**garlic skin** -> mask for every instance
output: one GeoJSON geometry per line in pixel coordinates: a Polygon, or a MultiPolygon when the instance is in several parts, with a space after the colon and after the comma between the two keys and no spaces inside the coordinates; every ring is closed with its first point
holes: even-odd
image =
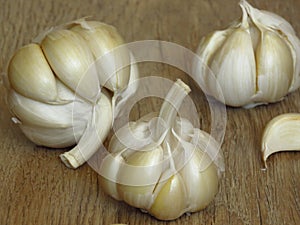
{"type": "Polygon", "coordinates": [[[184,98],[190,91],[189,87],[179,79],[171,88],[163,104],[159,114],[151,113],[134,122],[131,122],[127,125],[119,129],[111,139],[108,148],[110,153],[103,160],[100,168],[101,182],[102,189],[108,194],[117,200],[123,201],[131,205],[149,213],[158,219],[163,220],[173,220],[188,212],[195,212],[205,208],[214,198],[217,193],[220,172],[224,170],[224,164],[222,156],[219,150],[219,145],[209,134],[196,128],[186,119],[177,116],[177,110],[184,98]]]}
{"type": "Polygon", "coordinates": [[[223,101],[217,88],[217,84],[209,77],[214,75],[218,82],[225,100],[225,104],[230,106],[250,108],[259,105],[280,101],[289,93],[297,89],[300,85],[300,79],[299,75],[300,71],[300,42],[295,33],[291,25],[285,20],[279,16],[270,12],[256,9],[244,0],[240,0],[240,5],[243,14],[240,21],[236,21],[225,30],[221,31],[216,31],[202,39],[197,50],[197,53],[208,67],[206,68],[196,65],[196,70],[200,74],[203,85],[208,93],[217,99],[223,101]]]}
{"type": "Polygon", "coordinates": [[[116,106],[116,98],[120,97],[123,104],[134,92],[136,86],[131,87],[129,92],[126,87],[138,78],[136,65],[130,65],[133,59],[131,53],[125,47],[120,49],[122,56],[118,57],[116,48],[124,43],[117,31],[111,26],[95,21],[78,20],[52,29],[39,37],[39,43],[32,43],[25,46],[16,51],[9,63],[7,77],[9,82],[8,87],[8,105],[13,117],[13,121],[17,123],[25,135],[32,141],[38,145],[54,148],[74,147],[60,156],[61,160],[70,168],[77,168],[89,159],[99,148],[107,137],[113,122],[113,111],[116,106]],[[101,60],[110,63],[103,70],[101,60]],[[114,71],[121,66],[125,67],[119,71],[114,71]]]}
{"type": "Polygon", "coordinates": [[[288,113],[277,116],[270,121],[265,128],[262,139],[262,157],[266,169],[267,165],[266,163],[267,159],[271,154],[282,151],[300,151],[300,113],[288,113]]]}

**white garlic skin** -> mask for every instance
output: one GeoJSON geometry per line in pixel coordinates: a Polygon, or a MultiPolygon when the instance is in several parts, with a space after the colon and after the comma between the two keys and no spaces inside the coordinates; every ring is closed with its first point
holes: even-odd
{"type": "MultiPolygon", "coordinates": [[[[177,125],[173,130],[182,136],[186,142],[192,143],[191,138],[194,134],[195,130],[199,133],[199,145],[194,148],[188,149],[180,149],[173,153],[172,160],[174,160],[176,171],[174,171],[170,165],[168,166],[162,162],[168,161],[168,155],[165,149],[160,146],[154,148],[147,151],[135,151],[130,149],[126,149],[118,137],[126,134],[121,131],[116,133],[112,138],[109,145],[109,151],[113,153],[105,157],[101,166],[101,188],[108,194],[117,200],[123,201],[130,205],[141,209],[148,212],[156,218],[162,220],[173,220],[188,212],[195,212],[203,209],[208,206],[218,192],[219,178],[219,173],[223,166],[216,164],[204,150],[209,140],[210,136],[206,133],[198,129],[191,129],[193,126],[188,120],[176,118],[177,125]],[[183,164],[182,159],[185,154],[189,155],[188,159],[183,164]]],[[[151,119],[148,115],[136,122],[131,122],[132,132],[135,137],[140,137],[147,136],[149,130],[145,121],[151,119]]],[[[218,145],[210,138],[210,148],[218,149],[218,145]]]]}
{"type": "Polygon", "coordinates": [[[53,29],[42,35],[38,43],[32,43],[25,46],[16,51],[9,63],[7,76],[9,83],[8,105],[13,116],[14,121],[18,123],[21,129],[30,140],[39,145],[55,148],[62,148],[76,145],[73,149],[66,153],[61,155],[61,159],[68,167],[76,168],[84,163],[100,146],[107,136],[112,124],[113,118],[112,112],[114,105],[112,100],[116,93],[122,93],[128,84],[131,77],[137,77],[135,65],[130,66],[130,52],[123,47],[122,52],[123,61],[117,62],[119,57],[109,58],[110,65],[109,72],[114,69],[115,64],[128,66],[116,74],[108,74],[95,63],[96,60],[124,43],[116,29],[106,24],[95,21],[79,20],[53,29]],[[112,79],[108,78],[113,75],[112,79]]]}
{"type": "Polygon", "coordinates": [[[202,39],[197,50],[197,53],[208,67],[196,65],[196,69],[207,92],[215,98],[229,106],[250,108],[262,104],[266,104],[282,100],[287,94],[297,89],[300,85],[300,78],[299,74],[300,70],[300,42],[295,33],[291,25],[285,20],[279,16],[272,13],[254,8],[244,0],[241,0],[240,5],[243,12],[242,18],[234,23],[225,30],[221,31],[216,31],[202,39]],[[217,80],[222,93],[220,93],[215,80],[217,80]],[[211,78],[212,75],[215,79],[211,78]]]}

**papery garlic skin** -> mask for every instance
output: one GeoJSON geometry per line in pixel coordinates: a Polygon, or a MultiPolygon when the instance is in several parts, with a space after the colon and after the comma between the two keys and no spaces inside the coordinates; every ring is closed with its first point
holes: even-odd
{"type": "Polygon", "coordinates": [[[203,38],[198,48],[197,53],[209,68],[201,67],[196,68],[208,93],[222,102],[222,97],[221,97],[214,79],[209,77],[214,75],[222,91],[226,105],[237,107],[251,108],[261,104],[266,104],[282,100],[287,94],[297,89],[300,85],[300,49],[300,42],[291,26],[287,21],[275,14],[254,8],[244,0],[241,0],[240,4],[243,14],[241,20],[235,22],[225,30],[221,31],[217,31],[203,38]]]}
{"type": "Polygon", "coordinates": [[[78,20],[51,30],[40,36],[39,43],[32,43],[25,46],[16,51],[9,64],[7,77],[9,82],[8,87],[8,104],[13,116],[13,121],[19,124],[22,131],[30,140],[39,145],[55,148],[60,148],[74,146],[70,151],[65,153],[60,156],[63,162],[70,168],[77,168],[90,158],[99,148],[107,137],[113,122],[113,111],[115,106],[115,100],[119,95],[124,103],[129,96],[134,93],[136,85],[128,91],[126,87],[138,77],[136,65],[130,65],[133,59],[131,54],[127,48],[123,47],[119,50],[122,54],[123,62],[118,55],[118,47],[124,43],[116,29],[111,26],[95,21],[78,20]],[[103,70],[103,61],[108,63],[103,70]],[[114,70],[125,67],[118,72],[114,70]],[[98,44],[91,45],[94,41],[98,44]]]}
{"type": "Polygon", "coordinates": [[[224,170],[223,158],[219,151],[219,145],[210,135],[194,127],[188,120],[177,117],[177,108],[185,96],[190,91],[188,87],[179,80],[174,84],[164,102],[159,114],[158,118],[164,121],[163,126],[160,128],[157,118],[157,114],[149,114],[135,122],[131,122],[117,131],[110,141],[109,148],[110,153],[103,159],[100,170],[101,180],[101,186],[104,191],[115,199],[124,201],[128,204],[148,212],[159,220],[172,220],[177,218],[187,212],[195,212],[205,208],[214,198],[218,191],[219,178],[220,172],[224,170]],[[155,141],[149,142],[148,135],[153,135],[150,139],[155,141]],[[157,122],[157,126],[153,129],[153,123],[157,122]]]}
{"type": "Polygon", "coordinates": [[[264,130],[262,141],[262,158],[264,162],[265,168],[268,168],[266,163],[267,159],[271,154],[282,151],[300,151],[300,113],[287,113],[277,116],[270,121],[269,121],[264,130]]]}

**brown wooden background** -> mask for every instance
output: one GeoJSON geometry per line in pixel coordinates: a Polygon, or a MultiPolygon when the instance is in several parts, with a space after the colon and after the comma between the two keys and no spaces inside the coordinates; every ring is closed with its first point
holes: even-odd
{"type": "MultiPolygon", "coordinates": [[[[263,166],[260,156],[260,145],[263,128],[270,119],[279,114],[286,112],[299,112],[300,89],[279,103],[255,108],[250,110],[227,108],[228,118],[225,140],[222,147],[225,157],[226,171],[220,185],[220,191],[214,202],[206,209],[198,213],[183,216],[179,219],[168,223],[159,221],[135,209],[104,195],[99,186],[99,176],[87,164],[76,170],[67,169],[59,160],[58,156],[63,150],[51,150],[36,146],[25,138],[18,128],[12,123],[3,96],[5,91],[0,87],[0,225],[13,224],[108,224],[115,223],[138,224],[300,224],[300,153],[292,152],[273,155],[268,161],[269,169],[265,172],[261,170],[263,166]]],[[[224,28],[227,24],[241,15],[237,0],[151,0],[147,1],[103,0],[63,0],[0,0],[0,69],[5,72],[5,67],[13,52],[19,47],[30,42],[36,35],[48,28],[85,16],[114,25],[127,42],[148,39],[158,39],[174,42],[190,49],[195,50],[201,37],[211,31],[224,28]]],[[[300,0],[294,0],[252,0],[253,5],[278,13],[292,23],[296,31],[300,36],[300,0]]],[[[187,80],[186,76],[180,71],[165,65],[147,63],[141,70],[144,76],[153,75],[165,76],[174,80],[177,76],[187,80]]],[[[132,111],[132,118],[159,108],[161,102],[157,100],[144,99],[132,111]]],[[[200,111],[208,111],[201,106],[204,98],[201,92],[194,88],[192,95],[200,111]]],[[[209,122],[202,118],[201,127],[208,130],[209,122]]]]}

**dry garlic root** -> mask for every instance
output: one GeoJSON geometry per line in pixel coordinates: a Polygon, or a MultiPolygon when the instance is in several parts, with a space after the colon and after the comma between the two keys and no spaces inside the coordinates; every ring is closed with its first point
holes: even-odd
{"type": "Polygon", "coordinates": [[[129,51],[123,48],[115,54],[108,54],[111,50],[124,43],[122,39],[114,27],[95,21],[79,20],[52,30],[42,35],[40,43],[31,43],[19,49],[12,58],[8,67],[8,75],[9,86],[8,103],[13,116],[13,120],[18,123],[23,132],[30,140],[39,145],[56,148],[66,147],[76,145],[73,149],[61,155],[61,159],[68,167],[75,168],[79,167],[95,153],[106,137],[112,125],[112,110],[114,106],[114,99],[120,96],[126,98],[123,94],[126,86],[138,76],[134,65],[115,72],[115,67],[122,65],[127,66],[132,58],[129,51]],[[109,55],[103,61],[100,56],[109,55]]]}
{"type": "Polygon", "coordinates": [[[177,111],[186,95],[190,92],[189,87],[179,80],[171,88],[163,104],[159,114],[152,113],[143,117],[135,122],[131,122],[117,131],[110,141],[109,148],[110,153],[104,158],[100,168],[101,178],[101,185],[104,191],[115,199],[124,201],[130,205],[141,209],[148,212],[155,217],[162,220],[172,220],[177,218],[187,212],[195,212],[205,208],[214,198],[218,190],[219,172],[224,170],[223,159],[219,151],[219,146],[215,140],[208,134],[196,128],[186,119],[177,117],[177,111]]]}
{"type": "Polygon", "coordinates": [[[215,32],[202,39],[197,52],[204,62],[211,70],[206,68],[200,69],[201,78],[209,94],[222,101],[215,83],[209,76],[215,76],[222,90],[224,96],[225,104],[237,107],[242,106],[248,108],[261,104],[265,104],[282,100],[285,95],[297,89],[300,85],[300,78],[299,74],[300,70],[300,42],[296,35],[294,30],[288,22],[279,16],[270,12],[259,10],[254,8],[244,0],[241,0],[240,5],[243,14],[241,20],[235,22],[225,30],[215,32]]]}
{"type": "Polygon", "coordinates": [[[267,125],[264,131],[262,141],[262,148],[263,160],[266,168],[267,168],[266,159],[272,154],[281,151],[300,151],[300,114],[296,113],[289,113],[280,115],[272,119],[267,125]]]}

